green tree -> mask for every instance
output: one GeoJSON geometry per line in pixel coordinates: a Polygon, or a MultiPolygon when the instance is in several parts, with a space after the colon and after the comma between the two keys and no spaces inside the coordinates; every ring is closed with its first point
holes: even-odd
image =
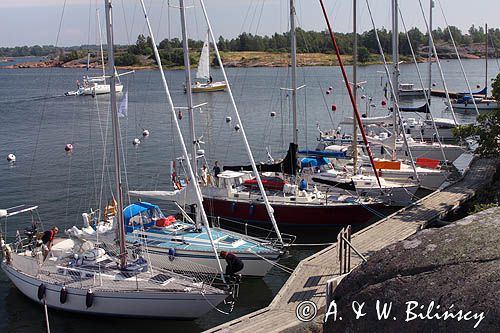
{"type": "MultiPolygon", "coordinates": [[[[500,110],[495,110],[479,115],[477,118],[477,124],[459,126],[454,132],[455,136],[465,137],[473,135],[479,135],[479,148],[475,151],[483,156],[498,156],[500,153],[500,110]]],[[[492,84],[493,88],[492,93],[494,98],[498,101],[500,101],[500,73],[499,73],[492,84]]]]}
{"type": "Polygon", "coordinates": [[[364,63],[370,60],[370,54],[367,48],[363,46],[359,47],[358,48],[358,58],[359,62],[364,63]]]}

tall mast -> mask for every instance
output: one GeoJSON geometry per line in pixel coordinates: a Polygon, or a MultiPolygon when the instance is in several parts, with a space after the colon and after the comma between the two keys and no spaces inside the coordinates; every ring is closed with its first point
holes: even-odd
{"type": "Polygon", "coordinates": [[[296,66],[296,42],[295,19],[295,0],[290,0],[290,30],[291,52],[291,71],[292,79],[291,77],[292,103],[293,131],[293,142],[296,146],[298,143],[298,136],[297,113],[297,89],[296,66]]]}
{"type": "Polygon", "coordinates": [[[191,147],[191,156],[192,161],[191,163],[193,168],[195,179],[192,179],[192,181],[197,182],[197,173],[196,146],[196,140],[194,122],[193,101],[192,97],[191,74],[190,69],[189,50],[187,33],[186,26],[184,0],[179,0],[180,11],[183,43],[184,66],[185,68],[186,80],[185,84],[186,88],[188,109],[188,113],[190,128],[190,136],[192,144],[191,147]]]}
{"type": "MultiPolygon", "coordinates": [[[[357,0],[353,0],[353,61],[352,59],[353,65],[353,96],[357,104],[357,66],[358,50],[357,25],[357,0]]],[[[358,160],[357,147],[357,123],[354,119],[355,119],[355,111],[353,110],[353,145],[352,143],[353,151],[353,174],[355,175],[357,172],[357,164],[358,160]]]]}
{"type": "Polygon", "coordinates": [[[488,85],[489,87],[488,80],[488,24],[485,24],[485,35],[486,39],[485,44],[485,48],[486,52],[485,57],[485,98],[487,97],[488,93],[488,85]]]}
{"type": "Polygon", "coordinates": [[[399,132],[396,105],[399,100],[399,58],[398,54],[399,46],[398,18],[398,14],[397,10],[398,6],[398,0],[393,0],[392,3],[392,48],[393,70],[393,81],[394,95],[392,96],[393,102],[393,126],[394,146],[392,154],[392,159],[395,160],[396,158],[396,143],[399,132]]]}
{"type": "Polygon", "coordinates": [[[103,77],[105,77],[105,67],[104,58],[102,41],[101,32],[101,27],[99,11],[98,8],[96,12],[98,24],[99,33],[98,31],[99,39],[100,48],[102,67],[103,77]]]}
{"type": "Polygon", "coordinates": [[[432,64],[433,48],[432,27],[432,19],[433,15],[432,11],[434,6],[434,0],[430,0],[429,17],[429,24],[428,33],[429,37],[428,44],[428,61],[429,65],[428,70],[428,87],[429,91],[428,96],[428,103],[430,107],[431,101],[432,77],[432,64]]]}
{"type": "Polygon", "coordinates": [[[106,23],[108,50],[108,73],[110,80],[110,96],[112,120],[114,151],[115,177],[115,192],[115,199],[117,203],[117,212],[116,214],[118,226],[118,230],[120,266],[125,267],[127,260],[127,253],[125,247],[125,228],[123,218],[123,211],[122,188],[120,163],[121,159],[120,155],[121,147],[121,141],[117,108],[116,101],[115,78],[114,63],[114,52],[113,47],[114,43],[113,36],[113,32],[112,9],[111,0],[105,0],[106,16],[106,23]]]}

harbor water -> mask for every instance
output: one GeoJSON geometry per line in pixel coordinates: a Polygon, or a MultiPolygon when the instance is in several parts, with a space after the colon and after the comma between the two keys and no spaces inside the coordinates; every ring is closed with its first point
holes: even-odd
{"type": "MultiPolygon", "coordinates": [[[[55,224],[62,230],[74,225],[81,226],[81,213],[104,206],[111,198],[112,141],[109,112],[109,96],[64,96],[64,92],[75,89],[77,80],[81,80],[83,75],[99,75],[98,71],[56,68],[38,69],[0,69],[0,167],[1,209],[22,205],[39,205],[39,213],[46,229],[55,224]],[[15,164],[7,162],[6,157],[12,153],[18,158],[15,164]],[[70,142],[74,150],[68,154],[64,148],[70,142]]],[[[285,89],[290,86],[288,68],[242,68],[228,70],[229,79],[243,123],[237,124],[228,93],[194,94],[194,104],[204,104],[194,112],[196,132],[207,160],[200,159],[198,167],[206,163],[210,171],[217,159],[220,165],[248,163],[240,131],[235,129],[236,125],[244,126],[256,160],[267,162],[269,153],[275,160],[284,156],[292,135],[291,101],[285,89]]],[[[128,93],[128,105],[125,117],[120,118],[125,169],[123,177],[126,190],[171,190],[171,163],[182,154],[172,123],[172,118],[158,72],[154,70],[142,70],[121,78],[125,87],[119,101],[128,93]],[[151,133],[147,138],[141,135],[145,128],[151,133]],[[139,145],[131,144],[135,137],[142,141],[139,145]]],[[[52,332],[87,332],[93,330],[122,333],[156,329],[181,330],[185,332],[197,332],[266,306],[287,279],[288,274],[274,267],[264,279],[248,279],[243,281],[238,302],[233,312],[228,316],[215,310],[194,321],[148,320],[120,318],[98,318],[49,310],[52,332]]],[[[299,85],[305,85],[298,93],[299,147],[313,149],[317,146],[318,127],[324,130],[337,129],[341,120],[352,115],[352,109],[338,67],[307,67],[299,69],[299,85]]],[[[0,332],[36,332],[45,330],[43,307],[24,297],[7,278],[4,273],[0,271],[0,332]]],[[[358,70],[359,81],[366,81],[358,95],[361,112],[373,117],[388,114],[383,89],[386,81],[380,65],[361,66],[358,70]]],[[[183,90],[184,71],[165,71],[171,91],[186,142],[190,143],[186,97],[183,90]]],[[[326,243],[335,241],[339,227],[325,229],[285,230],[298,236],[297,243],[326,243]]],[[[449,90],[467,91],[458,62],[451,60],[442,63],[449,90]]],[[[484,60],[467,60],[463,62],[474,92],[477,84],[484,85],[484,60]]],[[[321,248],[317,247],[296,247],[279,263],[294,268],[298,262],[321,248]]],[[[419,83],[414,65],[402,64],[401,82],[419,83]]],[[[434,117],[452,118],[441,98],[432,98],[434,117]]],[[[30,220],[20,220],[1,227],[10,236],[30,225],[30,220]]],[[[488,82],[495,76],[499,69],[494,59],[489,64],[488,82]]],[[[456,114],[461,123],[475,120],[475,114],[456,114]]],[[[402,100],[402,105],[421,106],[424,100],[402,100]]],[[[171,206],[156,201],[166,213],[175,213],[171,206]]],[[[443,87],[434,64],[436,90],[443,87]]],[[[214,80],[223,79],[219,70],[213,72],[214,80]]],[[[421,72],[427,73],[426,64],[420,64],[421,72]]],[[[125,197],[126,203],[134,202],[134,198],[125,197]]],[[[331,221],[341,226],[346,221],[331,221]]],[[[406,116],[419,118],[415,113],[406,116]]]]}

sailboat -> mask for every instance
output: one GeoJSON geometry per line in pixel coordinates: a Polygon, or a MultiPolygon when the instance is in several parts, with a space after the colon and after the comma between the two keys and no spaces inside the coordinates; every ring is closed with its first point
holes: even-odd
{"type": "Polygon", "coordinates": [[[298,162],[297,151],[298,147],[297,112],[297,92],[296,71],[295,2],[291,0],[290,7],[291,65],[292,87],[286,90],[291,91],[293,123],[293,138],[286,155],[281,161],[269,164],[224,166],[224,171],[217,175],[218,180],[213,184],[208,184],[202,187],[204,199],[204,204],[210,215],[229,220],[234,220],[256,224],[263,224],[274,223],[268,214],[267,203],[271,206],[277,223],[281,226],[303,227],[322,226],[328,226],[365,223],[374,216],[373,212],[384,205],[380,200],[368,197],[362,197],[348,193],[330,192],[323,192],[302,182],[298,172],[298,162]],[[261,174],[264,180],[265,193],[256,190],[254,184],[260,179],[261,174]]]}
{"type": "MultiPolygon", "coordinates": [[[[27,239],[23,240],[18,231],[15,241],[9,244],[5,242],[3,234],[1,239],[3,258],[1,266],[8,277],[24,295],[36,302],[41,303],[46,307],[72,312],[99,315],[129,317],[151,317],[192,319],[202,316],[229,296],[231,292],[210,286],[210,280],[204,280],[200,277],[188,277],[178,273],[155,268],[142,256],[130,261],[125,241],[125,226],[123,222],[120,160],[120,138],[116,100],[116,92],[112,88],[111,99],[112,121],[113,125],[116,195],[117,206],[118,244],[102,242],[94,243],[54,237],[55,229],[49,233],[54,242],[47,255],[36,236],[41,224],[36,211],[38,206],[26,207],[18,207],[0,210],[0,217],[16,222],[15,216],[24,213],[30,213],[32,217],[32,227],[26,231],[27,239]]],[[[105,0],[109,58],[110,84],[114,89],[115,78],[112,72],[114,68],[111,0],[105,0]]]]}
{"type": "MultiPolygon", "coordinates": [[[[172,191],[128,191],[131,196],[158,200],[175,202],[183,215],[184,221],[177,220],[172,216],[166,218],[157,205],[144,202],[135,203],[125,208],[125,213],[127,217],[127,242],[132,243],[147,243],[150,249],[150,258],[161,262],[162,267],[181,268],[176,258],[182,258],[198,264],[197,269],[203,269],[203,267],[218,268],[221,263],[211,249],[209,239],[211,233],[214,240],[213,245],[217,250],[231,252],[241,259],[244,265],[243,269],[238,273],[245,276],[263,277],[285,253],[285,246],[294,241],[294,237],[289,237],[287,242],[280,233],[265,239],[261,239],[216,227],[210,227],[201,223],[204,218],[205,212],[203,206],[198,204],[197,193],[201,193],[197,185],[198,180],[196,167],[198,154],[196,140],[193,140],[191,158],[187,154],[183,156],[185,161],[193,160],[189,165],[193,166],[191,181],[185,186],[172,191]],[[195,215],[194,220],[188,215],[182,207],[194,207],[195,215]],[[170,258],[169,262],[165,264],[165,258],[170,258]]],[[[190,138],[195,138],[192,94],[189,56],[188,39],[186,30],[184,1],[180,0],[180,4],[187,93],[187,100],[190,123],[190,138]]],[[[221,266],[227,267],[224,261],[221,266]]]]}
{"type": "MultiPolygon", "coordinates": [[[[109,94],[111,91],[110,84],[106,81],[111,77],[106,75],[105,71],[104,56],[101,35],[101,28],[99,14],[99,10],[96,11],[99,33],[100,53],[101,57],[102,71],[102,75],[98,76],[90,76],[84,75],[81,83],[78,79],[76,83],[78,89],[74,91],[69,91],[64,94],[67,96],[81,96],[90,95],[92,96],[104,94],[109,94]]],[[[115,90],[117,93],[121,93],[124,87],[122,83],[120,82],[119,77],[127,74],[134,73],[134,71],[124,72],[126,73],[117,74],[115,67],[114,71],[114,75],[117,80],[115,84],[115,90]]],[[[87,60],[89,62],[90,53],[87,60]]],[[[89,65],[87,62],[87,70],[89,65]]]]}
{"type": "MultiPolygon", "coordinates": [[[[489,44],[488,35],[488,26],[486,23],[485,30],[485,36],[486,34],[485,43],[485,87],[480,93],[484,94],[484,97],[480,97],[475,94],[471,95],[468,93],[466,93],[451,102],[452,106],[454,110],[459,110],[464,112],[471,111],[475,111],[476,109],[480,112],[499,110],[500,108],[499,102],[492,98],[487,96],[489,83],[488,80],[488,48],[489,44]]],[[[445,104],[449,106],[449,102],[445,101],[445,104]]]]}
{"type": "MultiPolygon", "coordinates": [[[[214,82],[210,73],[210,49],[209,34],[207,33],[205,41],[201,52],[197,70],[196,74],[196,78],[195,82],[191,86],[192,92],[207,92],[224,91],[228,84],[224,81],[216,81],[214,82]]],[[[186,89],[185,87],[185,92],[187,92],[186,89]]]]}

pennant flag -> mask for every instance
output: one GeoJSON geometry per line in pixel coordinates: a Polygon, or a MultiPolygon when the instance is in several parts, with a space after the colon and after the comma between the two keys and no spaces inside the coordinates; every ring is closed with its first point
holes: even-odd
{"type": "Polygon", "coordinates": [[[125,117],[127,116],[128,104],[128,91],[127,91],[121,101],[119,107],[118,112],[118,116],[121,117],[125,117]]]}

